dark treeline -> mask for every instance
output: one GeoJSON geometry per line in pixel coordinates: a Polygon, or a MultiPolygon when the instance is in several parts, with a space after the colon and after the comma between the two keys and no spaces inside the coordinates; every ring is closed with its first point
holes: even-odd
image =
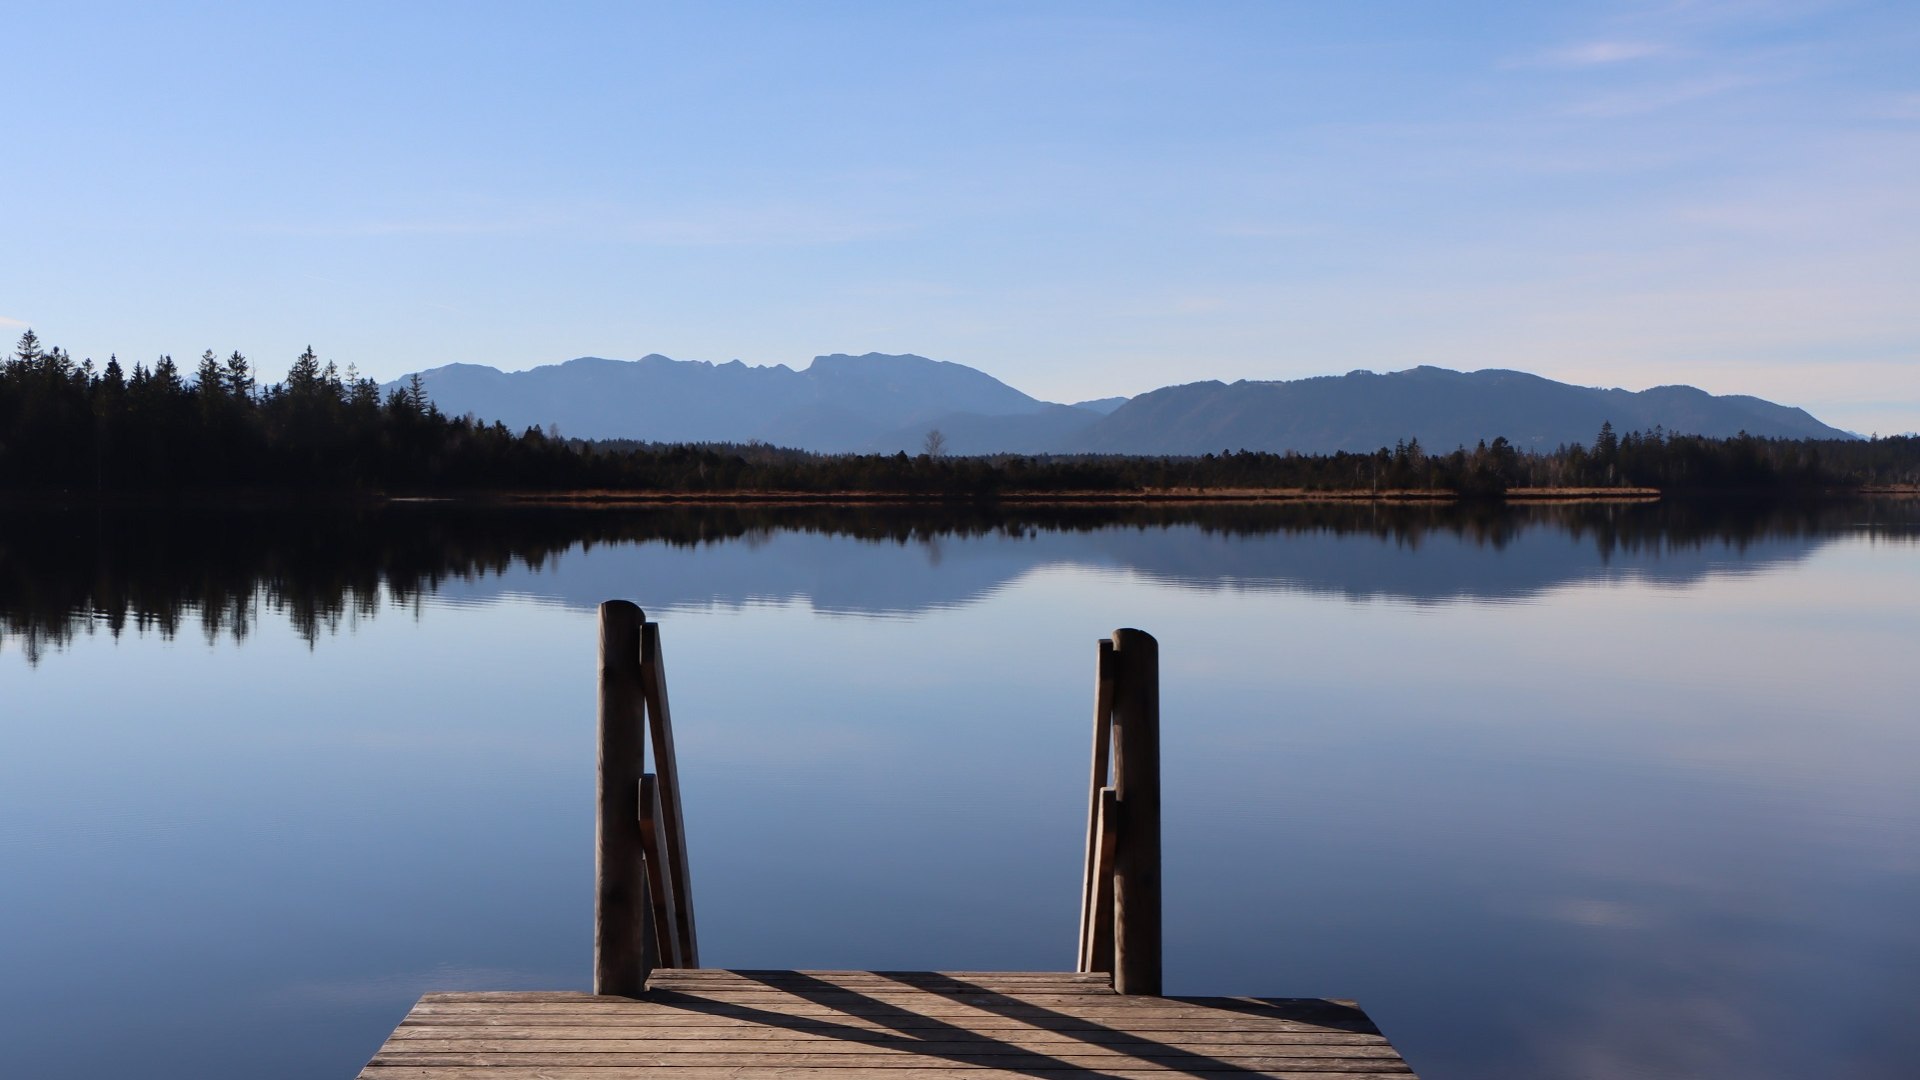
{"type": "Polygon", "coordinates": [[[576,453],[537,434],[513,435],[503,427],[440,415],[416,385],[382,397],[376,382],[321,362],[310,348],[301,354],[282,383],[258,386],[247,358],[236,351],[223,359],[208,350],[189,373],[168,357],[127,370],[113,357],[97,370],[91,360],[77,363],[59,348],[45,348],[29,330],[0,371],[0,487],[23,490],[130,492],[233,489],[336,489],[389,490],[532,485],[563,470],[576,453]]]}
{"type": "MultiPolygon", "coordinates": [[[[1416,547],[1439,535],[1502,549],[1530,528],[1562,529],[1607,557],[1624,552],[1668,553],[1718,545],[1738,549],[1758,540],[1833,535],[1868,524],[1910,537],[1920,523],[1920,503],[1909,499],[1817,502],[1671,501],[1625,504],[1579,503],[1509,507],[1483,502],[1438,503],[1094,504],[941,505],[827,504],[805,506],[669,505],[638,509],[392,504],[292,511],[233,508],[171,511],[118,507],[8,512],[0,532],[0,641],[19,648],[30,662],[82,633],[156,632],[169,638],[195,624],[208,641],[246,638],[264,617],[283,620],[312,645],[350,620],[413,606],[451,580],[474,581],[520,566],[539,570],[564,553],[611,544],[658,543],[683,546],[749,541],[787,530],[934,549],[943,539],[991,536],[1028,540],[1043,532],[1144,531],[1183,528],[1244,539],[1324,533],[1416,547]]],[[[1288,549],[1276,544],[1270,555],[1283,568],[1288,549]]]]}
{"type": "Polygon", "coordinates": [[[622,440],[587,442],[441,413],[415,383],[383,395],[375,381],[321,362],[310,347],[296,359],[285,382],[259,386],[244,355],[204,353],[190,373],[167,357],[126,370],[115,357],[99,367],[42,344],[30,330],[0,367],[0,491],[120,494],[192,491],[416,493],[593,490],[677,493],[888,494],[974,498],[1010,495],[1295,489],[1314,491],[1425,492],[1496,498],[1514,487],[1651,487],[1674,493],[1809,491],[1920,483],[1920,437],[1867,440],[1714,439],[1656,431],[1619,434],[1604,425],[1592,441],[1538,453],[1520,450],[1504,439],[1438,452],[1413,439],[1369,453],[1283,454],[1230,449],[1196,457],[824,455],[757,445],[661,445],[622,440]]]}

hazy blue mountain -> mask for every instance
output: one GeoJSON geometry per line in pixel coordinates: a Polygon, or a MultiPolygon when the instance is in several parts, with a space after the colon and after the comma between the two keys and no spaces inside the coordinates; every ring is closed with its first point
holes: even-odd
{"type": "Polygon", "coordinates": [[[420,372],[428,396],[446,413],[502,421],[515,430],[531,425],[556,426],[564,435],[589,438],[622,437],[661,441],[762,441],[825,451],[855,451],[897,431],[914,430],[913,448],[917,451],[928,427],[955,413],[1012,418],[1055,409],[973,368],[912,355],[820,355],[805,369],[675,360],[655,353],[634,362],[588,357],[511,374],[479,365],[455,364],[420,372]]]}
{"type": "Polygon", "coordinates": [[[1575,386],[1516,371],[1490,370],[1464,373],[1430,366],[1386,374],[1358,371],[1345,375],[1272,382],[1203,382],[1167,387],[1137,396],[1089,428],[1066,449],[1112,453],[1194,454],[1225,450],[1369,451],[1414,436],[1430,449],[1446,450],[1502,435],[1521,448],[1546,449],[1576,441],[1589,443],[1604,421],[1620,432],[1664,427],[1667,431],[1722,437],[1744,431],[1762,436],[1848,438],[1850,434],[1820,422],[1804,411],[1748,396],[1714,396],[1689,386],[1662,386],[1639,392],[1575,386]]]}
{"type": "Polygon", "coordinates": [[[765,442],[820,451],[921,452],[930,429],[941,430],[949,454],[1076,452],[1186,454],[1225,450],[1368,451],[1414,436],[1434,451],[1504,435],[1522,448],[1549,449],[1565,442],[1589,442],[1605,420],[1621,432],[1653,429],[1717,436],[1850,437],[1800,410],[1747,396],[1716,396],[1682,385],[1633,392],[1575,386],[1516,371],[1490,370],[1466,373],[1431,367],[1384,374],[1362,372],[1292,381],[1204,382],[1165,387],[1133,398],[1102,398],[1067,406],[1040,401],[974,368],[913,355],[817,356],[806,369],[676,360],[654,354],[632,362],[589,357],[515,373],[459,363],[421,372],[427,392],[443,411],[505,421],[509,427],[552,426],[573,437],[684,441],[765,442]]]}

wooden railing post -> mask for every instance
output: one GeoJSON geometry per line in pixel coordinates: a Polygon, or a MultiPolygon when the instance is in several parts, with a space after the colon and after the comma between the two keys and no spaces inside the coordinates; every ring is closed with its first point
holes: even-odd
{"type": "Polygon", "coordinates": [[[1078,961],[1080,972],[1110,972],[1116,990],[1124,994],[1159,995],[1162,984],[1160,817],[1157,642],[1142,630],[1122,629],[1100,643],[1088,827],[1078,961]]]}
{"type": "Polygon", "coordinates": [[[663,966],[692,968],[699,967],[695,916],[690,884],[678,768],[658,623],[646,622],[641,629],[641,683],[655,763],[657,800],[643,805],[643,810],[658,808],[658,819],[652,835],[659,835],[661,874],[649,880],[661,880],[667,895],[655,897],[655,904],[671,915],[663,924],[672,938],[671,948],[661,947],[660,954],[673,958],[663,966]]]}
{"type": "Polygon", "coordinates": [[[639,798],[644,767],[643,700],[641,677],[642,610],[628,601],[605,601],[599,608],[598,765],[595,861],[594,994],[636,996],[643,992],[656,958],[644,866],[639,798]]]}
{"type": "Polygon", "coordinates": [[[1160,995],[1162,987],[1162,927],[1158,668],[1156,639],[1139,629],[1118,629],[1113,635],[1113,648],[1118,665],[1114,699],[1114,788],[1122,823],[1122,837],[1115,854],[1113,894],[1114,928],[1114,987],[1120,994],[1160,995]]]}
{"type": "Polygon", "coordinates": [[[1111,872],[1113,852],[1117,839],[1117,816],[1103,803],[1113,795],[1109,785],[1113,696],[1116,664],[1111,640],[1098,642],[1091,778],[1084,866],[1077,970],[1084,972],[1112,972],[1111,872]]]}

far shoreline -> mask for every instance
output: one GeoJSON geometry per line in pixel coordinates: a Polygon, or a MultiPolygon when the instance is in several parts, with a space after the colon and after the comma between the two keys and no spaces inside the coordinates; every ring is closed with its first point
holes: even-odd
{"type": "Polygon", "coordinates": [[[867,506],[932,507],[961,505],[1072,506],[1313,504],[1458,505],[1540,505],[1744,502],[1782,503],[1920,497],[1920,485],[1877,485],[1861,487],[1799,491],[1762,490],[1665,492],[1651,487],[1512,488],[1499,496],[1473,496],[1447,490],[1407,489],[1171,488],[1130,491],[990,492],[732,491],[675,491],[600,489],[413,492],[325,491],[295,493],[254,489],[168,492],[0,492],[0,509],[248,509],[292,511],[391,506],[504,507],[596,509],[625,509],[678,506],[867,506]]]}
{"type": "MultiPolygon", "coordinates": [[[[490,502],[529,505],[635,506],[684,504],[819,505],[845,504],[926,505],[959,503],[1041,505],[1079,505],[1308,503],[1312,502],[1422,504],[1474,502],[1496,503],[1502,499],[1478,499],[1447,490],[1316,490],[1300,488],[1240,489],[1167,488],[1127,492],[1099,491],[956,493],[767,491],[763,492],[684,492],[585,490],[558,492],[503,492],[475,497],[455,496],[394,497],[393,502],[490,502]]],[[[1569,488],[1561,489],[1513,489],[1506,493],[1504,501],[1534,503],[1557,502],[1646,502],[1661,499],[1660,491],[1650,488],[1569,488]]]]}

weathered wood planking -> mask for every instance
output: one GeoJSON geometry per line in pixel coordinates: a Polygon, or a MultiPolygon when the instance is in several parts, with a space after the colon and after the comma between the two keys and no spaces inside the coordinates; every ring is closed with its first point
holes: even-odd
{"type": "Polygon", "coordinates": [[[1081,1080],[1097,1076],[1127,1080],[1259,1076],[1285,1080],[1406,1080],[1413,1072],[1362,1011],[1352,1003],[1319,999],[1179,998],[1117,994],[1100,974],[740,971],[661,969],[640,999],[557,992],[432,993],[421,999],[360,1074],[363,1080],[817,1080],[852,1074],[876,1080],[1081,1080]]]}

